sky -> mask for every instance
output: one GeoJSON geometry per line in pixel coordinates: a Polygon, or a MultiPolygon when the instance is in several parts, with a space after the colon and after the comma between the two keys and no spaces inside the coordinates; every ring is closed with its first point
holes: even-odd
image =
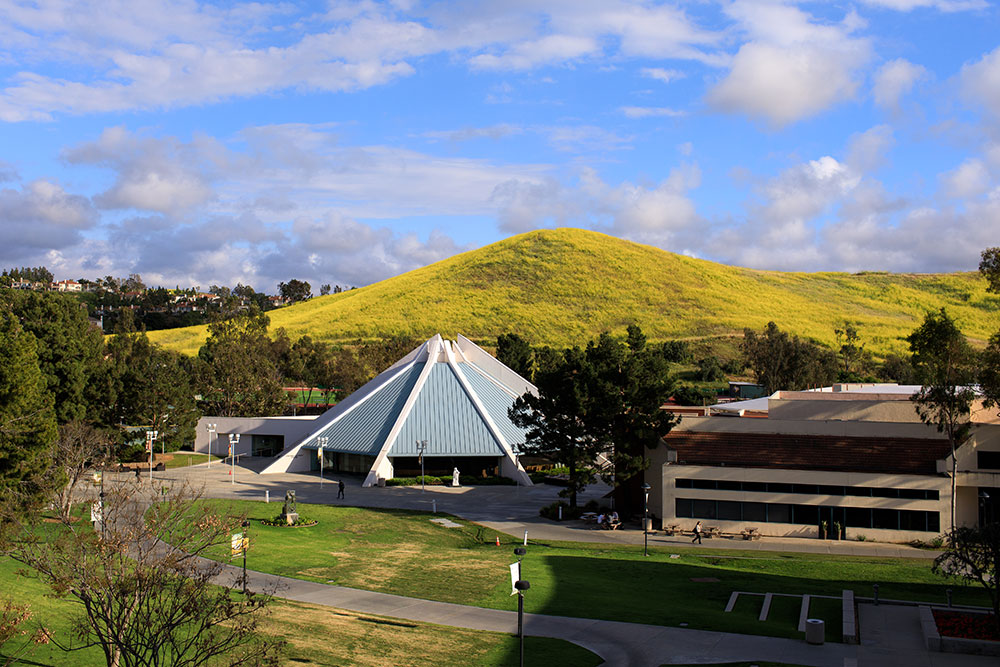
{"type": "Polygon", "coordinates": [[[148,286],[250,285],[272,294],[280,281],[361,286],[533,229],[572,225],[727,264],[774,270],[932,272],[976,269],[982,249],[1000,244],[1000,6],[984,0],[856,0],[852,2],[570,0],[250,2],[201,2],[197,0],[0,0],[0,267],[45,265],[60,279],[140,274],[148,286]]]}

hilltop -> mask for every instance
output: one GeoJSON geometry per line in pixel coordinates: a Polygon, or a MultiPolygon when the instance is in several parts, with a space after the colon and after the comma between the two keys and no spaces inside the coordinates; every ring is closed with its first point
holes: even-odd
{"type": "MultiPolygon", "coordinates": [[[[585,230],[555,229],[522,234],[359,289],[321,297],[270,312],[271,330],[283,327],[292,339],[307,334],[318,340],[341,342],[405,335],[419,338],[460,333],[491,345],[499,333],[516,332],[534,344],[564,345],[581,344],[603,331],[621,332],[633,321],[653,340],[677,338],[721,342],[741,334],[744,327],[761,329],[772,319],[784,330],[833,346],[835,328],[848,321],[858,327],[868,348],[878,355],[906,349],[902,338],[914,329],[926,311],[944,306],[974,343],[982,343],[1000,326],[1000,297],[985,293],[985,281],[975,272],[947,274],[815,273],[764,271],[723,265],[585,230]]],[[[193,355],[206,337],[206,326],[150,332],[150,340],[193,355]]]]}

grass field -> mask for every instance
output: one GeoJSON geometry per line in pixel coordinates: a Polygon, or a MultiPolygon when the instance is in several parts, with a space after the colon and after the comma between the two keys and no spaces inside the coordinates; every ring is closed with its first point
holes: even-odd
{"type": "MultiPolygon", "coordinates": [[[[653,548],[645,559],[641,547],[565,543],[531,544],[523,565],[525,578],[532,582],[525,609],[537,613],[647,623],[797,638],[797,606],[793,612],[781,601],[767,624],[757,620],[761,602],[743,601],[737,612],[723,612],[732,590],[797,594],[840,595],[845,588],[867,597],[877,582],[884,598],[944,601],[946,587],[954,588],[956,603],[987,604],[984,592],[933,576],[928,560],[888,559],[685,549],[672,558],[668,549],[653,548]]],[[[460,529],[444,528],[431,522],[432,515],[400,510],[377,510],[299,504],[300,515],[320,521],[315,527],[291,529],[252,523],[248,566],[252,569],[314,581],[416,597],[500,609],[513,609],[508,570],[515,541],[503,536],[501,549],[494,545],[495,534],[459,518],[460,529]]],[[[245,501],[210,501],[226,512],[247,513],[251,519],[273,518],[277,506],[245,501]]],[[[840,614],[838,606],[819,600],[814,613],[838,629],[840,614]]]]}
{"type": "MultiPolygon", "coordinates": [[[[304,603],[276,601],[264,627],[265,632],[288,642],[282,664],[313,665],[339,665],[345,667],[439,665],[445,667],[460,667],[464,665],[512,666],[517,664],[517,638],[509,635],[398,621],[366,614],[357,614],[304,603]]],[[[42,623],[57,641],[36,647],[16,664],[58,667],[71,664],[75,667],[98,667],[105,664],[103,653],[97,647],[66,653],[56,645],[72,642],[71,618],[80,611],[75,603],[50,597],[48,588],[33,576],[18,574],[22,567],[7,558],[0,558],[0,577],[5,583],[3,594],[30,605],[35,617],[28,624],[33,628],[42,623]]],[[[598,665],[602,660],[588,651],[566,641],[527,637],[525,651],[526,663],[540,667],[568,667],[598,665]]],[[[13,646],[0,647],[0,663],[5,651],[13,651],[13,646]]]]}
{"type": "MultiPolygon", "coordinates": [[[[204,463],[209,459],[207,454],[184,451],[175,451],[169,460],[165,462],[166,468],[170,469],[190,466],[204,463]]],[[[221,461],[223,457],[215,455],[211,455],[212,462],[221,461]]]]}
{"type": "MultiPolygon", "coordinates": [[[[877,355],[905,349],[901,338],[913,331],[926,311],[946,307],[972,341],[982,343],[1000,326],[1000,296],[985,293],[985,282],[978,274],[794,273],[755,270],[712,263],[585,230],[558,229],[529,232],[359,289],[322,297],[270,312],[272,330],[282,327],[293,340],[306,333],[320,341],[345,342],[402,335],[425,338],[437,333],[451,337],[459,333],[491,347],[499,333],[516,332],[534,344],[581,345],[603,331],[622,333],[628,324],[638,323],[652,340],[680,338],[731,350],[733,336],[741,336],[744,326],[760,330],[772,319],[783,329],[833,346],[835,328],[849,321],[857,327],[868,349],[877,355]]],[[[148,332],[151,341],[193,355],[206,337],[206,326],[148,332]]]]}

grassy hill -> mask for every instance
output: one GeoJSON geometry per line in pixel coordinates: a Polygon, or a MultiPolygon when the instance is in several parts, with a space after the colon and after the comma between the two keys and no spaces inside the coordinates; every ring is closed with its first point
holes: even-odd
{"type": "MultiPolygon", "coordinates": [[[[848,321],[857,326],[868,348],[878,355],[906,348],[901,338],[913,330],[927,310],[945,306],[971,340],[981,343],[1000,327],[1000,297],[985,293],[985,281],[977,274],[797,273],[743,269],[684,256],[590,231],[559,229],[538,231],[516,236],[356,290],[322,297],[270,312],[272,330],[283,327],[293,339],[305,334],[320,340],[335,342],[405,335],[423,338],[438,333],[452,338],[457,333],[491,345],[499,333],[516,332],[535,344],[565,345],[582,344],[602,331],[623,332],[628,323],[638,323],[651,339],[679,338],[701,340],[712,346],[730,341],[746,327],[761,329],[770,319],[786,330],[833,346],[834,328],[848,321]]],[[[205,339],[205,326],[150,332],[151,340],[193,355],[205,339]]]]}

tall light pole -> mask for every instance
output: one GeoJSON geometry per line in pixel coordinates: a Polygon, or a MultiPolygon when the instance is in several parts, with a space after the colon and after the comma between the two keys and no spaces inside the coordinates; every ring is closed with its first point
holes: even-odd
{"type": "Polygon", "coordinates": [[[231,485],[235,485],[235,472],[236,446],[240,440],[240,433],[230,433],[228,436],[230,445],[231,467],[231,485]]]}
{"type": "Polygon", "coordinates": [[[324,436],[317,437],[319,459],[321,488],[322,490],[324,478],[323,472],[324,466],[324,449],[328,441],[328,438],[324,436]]]}
{"type": "Polygon", "coordinates": [[[644,507],[643,522],[644,544],[644,556],[648,556],[648,500],[651,487],[648,483],[643,483],[642,487],[644,494],[644,507]]]}
{"type": "Polygon", "coordinates": [[[149,480],[152,481],[153,463],[153,442],[157,439],[158,433],[156,430],[147,430],[146,433],[147,439],[146,446],[149,456],[149,480]]]}
{"type": "Polygon", "coordinates": [[[518,595],[518,630],[519,644],[520,666],[523,667],[524,663],[524,645],[523,622],[523,591],[528,589],[530,585],[528,581],[522,579],[521,562],[527,550],[523,547],[516,547],[513,552],[518,558],[518,569],[517,580],[514,585],[518,595]]]}
{"type": "Polygon", "coordinates": [[[421,466],[421,486],[422,494],[425,490],[424,461],[424,455],[427,445],[428,440],[416,441],[416,446],[419,453],[419,457],[421,466]]]}
{"type": "Polygon", "coordinates": [[[208,436],[208,467],[210,468],[212,452],[212,443],[214,439],[214,435],[217,429],[217,423],[210,423],[206,425],[208,436]]]}

